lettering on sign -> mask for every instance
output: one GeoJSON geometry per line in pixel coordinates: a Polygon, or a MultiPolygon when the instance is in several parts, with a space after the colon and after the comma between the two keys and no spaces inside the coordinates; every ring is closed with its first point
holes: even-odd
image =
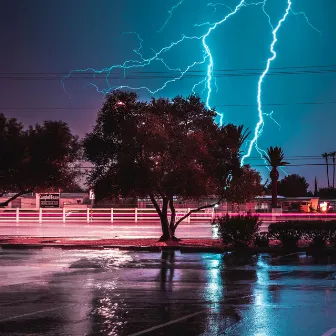
{"type": "Polygon", "coordinates": [[[58,193],[41,193],[40,196],[40,207],[60,207],[60,194],[58,193]]]}

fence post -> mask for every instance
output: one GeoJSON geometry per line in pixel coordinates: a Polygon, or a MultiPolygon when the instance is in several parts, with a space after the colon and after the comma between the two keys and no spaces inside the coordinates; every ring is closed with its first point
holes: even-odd
{"type": "Polygon", "coordinates": [[[137,222],[137,208],[135,208],[135,222],[137,222]]]}
{"type": "Polygon", "coordinates": [[[114,219],[113,216],[113,208],[111,208],[111,222],[112,224],[114,219]]]}
{"type": "Polygon", "coordinates": [[[42,223],[42,208],[39,208],[39,223],[42,223]]]}
{"type": "Polygon", "coordinates": [[[87,223],[91,222],[90,221],[90,208],[87,208],[87,223]]]}
{"type": "Polygon", "coordinates": [[[19,223],[19,208],[16,208],[16,223],[19,223]]]}
{"type": "MultiPolygon", "coordinates": [[[[187,218],[187,222],[190,223],[191,215],[191,213],[187,218]]],[[[190,212],[190,208],[188,208],[187,211],[188,214],[190,212]]]]}
{"type": "Polygon", "coordinates": [[[63,208],[63,223],[67,222],[66,221],[66,214],[65,210],[67,209],[63,208]]]}

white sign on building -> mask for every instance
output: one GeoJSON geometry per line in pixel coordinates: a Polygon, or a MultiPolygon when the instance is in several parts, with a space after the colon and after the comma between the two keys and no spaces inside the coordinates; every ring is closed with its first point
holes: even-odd
{"type": "Polygon", "coordinates": [[[52,207],[59,208],[60,206],[60,193],[40,193],[39,196],[40,207],[43,208],[52,207]]]}

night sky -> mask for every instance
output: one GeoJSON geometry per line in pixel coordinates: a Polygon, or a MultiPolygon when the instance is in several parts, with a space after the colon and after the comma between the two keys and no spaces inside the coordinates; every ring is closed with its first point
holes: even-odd
{"type": "MultiPolygon", "coordinates": [[[[135,34],[121,34],[125,32],[137,32],[144,41],[141,51],[144,58],[152,57],[154,53],[185,35],[190,36],[202,36],[210,26],[193,26],[207,21],[211,23],[222,20],[230,11],[226,6],[207,6],[210,1],[198,0],[185,0],[176,8],[164,29],[159,31],[169,16],[169,11],[179,0],[121,0],[58,0],[2,0],[0,14],[1,61],[0,66],[0,109],[5,115],[16,117],[27,125],[49,119],[61,119],[69,123],[74,132],[81,136],[92,129],[97,112],[104,98],[90,83],[94,83],[101,89],[107,88],[104,79],[95,79],[89,74],[77,76],[65,81],[66,91],[71,94],[71,100],[62,88],[61,79],[72,70],[91,68],[100,69],[131,60],[142,60],[133,50],[139,48],[139,41],[135,34]]],[[[287,157],[296,156],[295,160],[288,159],[292,164],[323,163],[316,159],[298,160],[297,156],[319,156],[323,152],[336,151],[336,37],[336,0],[292,0],[294,12],[305,12],[311,24],[319,30],[321,34],[312,28],[303,16],[290,13],[278,32],[278,41],[275,47],[277,58],[271,65],[270,76],[266,77],[262,89],[262,100],[264,104],[281,104],[272,106],[264,105],[264,113],[274,112],[273,116],[282,128],[266,116],[264,132],[259,141],[259,147],[282,146],[287,157]],[[309,102],[318,102],[324,104],[301,104],[309,102]]],[[[272,29],[260,5],[244,7],[213,31],[207,40],[214,60],[214,70],[218,91],[214,84],[209,104],[224,114],[224,123],[233,122],[254,129],[258,116],[256,101],[259,72],[265,68],[267,59],[271,56],[272,29]]],[[[156,61],[144,68],[136,68],[126,71],[126,79],[121,69],[116,69],[111,72],[110,86],[126,85],[134,87],[146,86],[153,90],[160,87],[173,76],[177,77],[177,72],[169,72],[161,62],[156,61]]],[[[161,56],[169,67],[185,70],[192,63],[204,59],[204,47],[199,39],[181,43],[161,56]]],[[[172,97],[179,94],[190,95],[193,85],[205,78],[208,61],[204,64],[194,67],[185,79],[170,84],[154,96],[172,97]]],[[[312,187],[314,176],[318,175],[319,185],[325,183],[325,167],[287,167],[287,173],[298,173],[304,175],[312,187]]],[[[268,0],[265,8],[271,19],[271,24],[275,27],[285,12],[288,0],[268,0]]],[[[252,165],[263,164],[254,150],[249,161],[252,165]]],[[[240,0],[221,0],[222,3],[234,9],[240,0]]],[[[140,89],[139,94],[142,99],[148,99],[152,94],[140,89]]],[[[202,93],[203,86],[199,86],[197,92],[206,100],[206,91],[202,93]]],[[[266,177],[266,168],[255,167],[266,177]]]]}

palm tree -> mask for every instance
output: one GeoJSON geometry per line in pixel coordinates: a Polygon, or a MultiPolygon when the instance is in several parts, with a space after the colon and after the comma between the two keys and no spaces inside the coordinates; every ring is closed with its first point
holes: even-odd
{"type": "Polygon", "coordinates": [[[225,136],[225,142],[223,145],[224,150],[230,149],[232,156],[232,164],[233,176],[240,172],[241,148],[243,144],[246,140],[250,134],[250,132],[248,128],[245,129],[243,125],[237,126],[232,124],[228,124],[220,128],[225,136]]]}
{"type": "Polygon", "coordinates": [[[317,178],[315,175],[314,186],[314,195],[315,197],[318,196],[318,185],[317,178]]]}
{"type": "Polygon", "coordinates": [[[267,154],[263,155],[264,159],[268,162],[272,169],[270,173],[270,177],[272,181],[272,208],[276,208],[277,206],[277,184],[279,176],[278,167],[288,165],[289,163],[284,161],[284,155],[283,151],[281,147],[274,147],[274,149],[271,145],[271,147],[267,149],[267,154]]]}
{"type": "Polygon", "coordinates": [[[325,159],[326,163],[327,178],[328,188],[330,187],[329,176],[329,161],[328,163],[329,154],[325,152],[325,153],[322,154],[322,157],[325,159]]]}
{"type": "Polygon", "coordinates": [[[329,155],[332,159],[333,165],[333,190],[335,187],[335,170],[336,166],[335,168],[336,160],[336,151],[329,153],[329,155]]]}
{"type": "Polygon", "coordinates": [[[250,134],[249,128],[245,129],[243,125],[237,126],[232,124],[228,124],[224,126],[225,134],[226,132],[227,136],[228,146],[232,149],[234,153],[238,155],[240,153],[242,145],[246,140],[250,134]]]}

